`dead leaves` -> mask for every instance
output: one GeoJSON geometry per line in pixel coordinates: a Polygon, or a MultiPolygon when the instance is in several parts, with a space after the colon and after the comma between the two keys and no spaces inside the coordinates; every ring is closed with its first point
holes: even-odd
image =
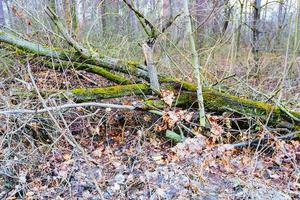
{"type": "Polygon", "coordinates": [[[161,92],[162,98],[163,96],[162,100],[170,107],[171,107],[173,102],[175,98],[174,92],[169,90],[162,89],[161,92]]]}
{"type": "Polygon", "coordinates": [[[175,126],[176,125],[181,122],[187,122],[187,123],[191,121],[194,113],[189,111],[185,110],[176,109],[176,110],[165,112],[163,113],[162,120],[162,124],[156,124],[155,129],[155,131],[160,132],[165,130],[174,128],[175,126]]]}

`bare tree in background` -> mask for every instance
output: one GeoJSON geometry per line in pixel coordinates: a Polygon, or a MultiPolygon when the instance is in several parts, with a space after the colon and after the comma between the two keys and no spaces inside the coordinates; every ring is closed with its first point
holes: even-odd
{"type": "Polygon", "coordinates": [[[77,5],[76,0],[63,0],[64,13],[68,28],[70,33],[74,36],[76,36],[78,24],[77,23],[77,5]]]}
{"type": "Polygon", "coordinates": [[[231,14],[231,10],[232,8],[229,3],[230,3],[229,0],[223,0],[222,4],[220,5],[224,7],[224,15],[223,20],[224,18],[223,22],[222,33],[223,35],[226,31],[229,25],[231,14]]]}
{"type": "Polygon", "coordinates": [[[107,15],[106,17],[108,10],[108,5],[107,0],[103,0],[102,2],[101,0],[101,6],[100,4],[101,8],[100,6],[101,19],[102,29],[103,37],[106,37],[108,30],[107,31],[108,27],[107,29],[108,24],[107,21],[107,15]]]}
{"type": "Polygon", "coordinates": [[[278,48],[281,44],[281,36],[284,23],[284,14],[283,16],[284,12],[283,14],[284,1],[282,0],[280,0],[278,6],[278,21],[277,19],[278,26],[276,38],[276,43],[278,46],[278,48]]]}
{"type": "Polygon", "coordinates": [[[5,25],[4,11],[3,6],[3,2],[4,1],[0,0],[0,27],[5,25]]]}
{"type": "Polygon", "coordinates": [[[299,43],[300,39],[300,0],[298,0],[297,3],[297,8],[296,8],[297,10],[295,22],[295,31],[296,29],[295,33],[294,46],[295,53],[297,51],[300,51],[300,41],[299,43]]]}
{"type": "Polygon", "coordinates": [[[163,0],[162,11],[162,20],[168,19],[172,17],[173,15],[173,9],[172,0],[163,0]]]}
{"type": "Polygon", "coordinates": [[[254,57],[256,74],[257,74],[259,57],[259,37],[260,35],[259,24],[261,13],[261,0],[254,0],[253,3],[253,12],[252,29],[252,52],[254,57]]]}
{"type": "MultiPolygon", "coordinates": [[[[138,25],[137,20],[133,11],[129,9],[128,10],[129,10],[128,13],[129,11],[128,18],[128,24],[127,29],[128,33],[134,35],[138,28],[138,25]]],[[[127,9],[127,7],[125,8],[127,9]]]]}
{"type": "Polygon", "coordinates": [[[111,32],[118,33],[120,29],[120,15],[119,17],[120,4],[119,0],[103,0],[99,2],[101,17],[102,29],[103,33],[103,37],[107,37],[108,35],[108,33],[113,33],[111,32]]]}
{"type": "Polygon", "coordinates": [[[237,51],[240,47],[241,37],[241,31],[243,24],[243,17],[245,2],[245,0],[239,0],[239,6],[240,4],[239,13],[239,20],[237,30],[237,36],[236,45],[236,49],[237,51]]]}

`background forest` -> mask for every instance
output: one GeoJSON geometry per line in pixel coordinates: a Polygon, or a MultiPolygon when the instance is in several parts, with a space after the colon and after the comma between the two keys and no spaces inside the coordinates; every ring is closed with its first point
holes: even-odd
{"type": "Polygon", "coordinates": [[[300,0],[0,0],[0,199],[296,199],[300,197],[300,0]]]}

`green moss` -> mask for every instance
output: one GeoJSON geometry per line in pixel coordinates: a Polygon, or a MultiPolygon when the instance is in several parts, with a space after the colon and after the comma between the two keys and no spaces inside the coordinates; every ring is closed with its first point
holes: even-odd
{"type": "Polygon", "coordinates": [[[73,96],[78,101],[87,101],[91,100],[104,99],[120,97],[127,96],[133,94],[138,95],[151,93],[151,90],[149,86],[145,84],[135,84],[131,85],[122,85],[106,87],[96,88],[82,88],[70,90],[73,96]]]}
{"type": "Polygon", "coordinates": [[[19,48],[16,48],[15,50],[16,54],[20,55],[25,53],[24,52],[24,51],[19,48]]]}
{"type": "MultiPolygon", "coordinates": [[[[287,121],[291,123],[294,130],[300,130],[300,126],[299,122],[294,122],[287,114],[282,111],[277,107],[271,104],[263,102],[246,99],[216,91],[215,89],[204,88],[203,93],[205,109],[211,111],[218,112],[222,112],[230,110],[247,116],[258,117],[263,120],[268,120],[269,124],[277,125],[281,121],[287,121]]],[[[192,106],[198,108],[196,92],[181,91],[180,96],[176,98],[176,101],[174,101],[174,106],[183,107],[188,107],[192,106]]],[[[166,106],[164,102],[160,100],[148,100],[145,104],[158,108],[163,108],[166,106]]],[[[295,116],[299,116],[300,112],[290,112],[295,116]]],[[[173,86],[168,85],[167,88],[171,90],[173,86]]]]}
{"type": "Polygon", "coordinates": [[[143,102],[144,104],[144,108],[145,110],[152,109],[161,109],[166,107],[166,105],[162,100],[158,100],[148,99],[143,102]]]}
{"type": "Polygon", "coordinates": [[[127,65],[136,66],[140,64],[140,62],[136,61],[135,61],[129,60],[131,61],[127,61],[127,65]]]}
{"type": "Polygon", "coordinates": [[[216,90],[205,88],[203,91],[204,100],[204,104],[209,106],[210,108],[217,109],[223,109],[221,110],[231,109],[244,114],[260,116],[265,115],[273,111],[274,113],[277,109],[272,105],[267,103],[255,101],[247,99],[243,99],[243,98],[218,92],[216,90]]]}
{"type": "Polygon", "coordinates": [[[132,84],[132,82],[126,78],[120,75],[115,74],[101,67],[96,66],[94,65],[87,64],[75,63],[77,62],[73,63],[73,64],[76,69],[85,70],[85,71],[100,75],[116,83],[123,84],[132,84]]]}
{"type": "Polygon", "coordinates": [[[44,62],[50,67],[54,67],[54,69],[59,69],[64,68],[66,69],[74,67],[74,68],[78,70],[82,70],[96,74],[97,74],[106,78],[107,79],[119,84],[125,85],[126,84],[132,84],[132,82],[126,78],[120,75],[115,74],[101,67],[94,65],[87,64],[83,63],[74,62],[70,63],[66,61],[60,61],[60,63],[55,63],[47,61],[44,62]]]}
{"type": "Polygon", "coordinates": [[[190,91],[196,91],[197,88],[196,87],[194,84],[189,82],[180,80],[175,78],[164,76],[160,76],[159,79],[160,82],[163,83],[174,83],[180,85],[178,86],[182,86],[183,89],[190,91]]]}

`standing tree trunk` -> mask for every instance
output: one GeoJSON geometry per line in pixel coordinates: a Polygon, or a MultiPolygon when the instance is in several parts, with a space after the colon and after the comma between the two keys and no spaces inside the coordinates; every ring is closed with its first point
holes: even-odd
{"type": "Polygon", "coordinates": [[[64,0],[63,2],[64,10],[64,14],[66,22],[67,23],[68,29],[72,36],[76,36],[77,34],[77,5],[76,0],[64,0]]]}
{"type": "Polygon", "coordinates": [[[193,64],[195,77],[197,82],[197,99],[199,107],[199,114],[200,122],[200,126],[205,127],[206,121],[204,107],[204,103],[202,89],[202,81],[200,76],[201,74],[201,69],[199,61],[199,57],[197,52],[196,47],[195,41],[193,33],[192,26],[191,16],[189,10],[189,0],[184,0],[183,5],[184,12],[186,17],[187,17],[187,24],[186,29],[189,39],[191,49],[192,53],[193,64]]]}
{"type": "Polygon", "coordinates": [[[118,33],[120,30],[120,15],[119,17],[120,4],[119,0],[102,0],[101,3],[100,14],[101,12],[102,31],[104,39],[105,38],[111,34],[108,33],[118,33]]]}
{"type": "Polygon", "coordinates": [[[88,8],[87,3],[86,1],[83,1],[81,2],[82,6],[82,19],[81,23],[84,24],[86,23],[86,19],[87,9],[88,8]]]}
{"type": "Polygon", "coordinates": [[[237,33],[236,49],[238,51],[240,47],[241,39],[241,31],[243,24],[243,17],[244,7],[245,3],[244,5],[244,0],[239,0],[240,6],[239,19],[237,33]]]}
{"type": "MultiPolygon", "coordinates": [[[[163,3],[161,17],[161,21],[160,25],[162,29],[166,20],[170,20],[173,16],[172,0],[163,0],[163,3]]],[[[162,42],[161,43],[163,47],[164,50],[162,52],[162,59],[164,63],[166,66],[170,66],[171,65],[170,60],[167,54],[167,52],[165,52],[167,49],[167,47],[170,47],[171,34],[172,33],[169,32],[165,33],[165,35],[167,37],[164,37],[162,42]]]]}
{"type": "Polygon", "coordinates": [[[278,26],[277,30],[276,43],[278,47],[279,49],[281,45],[281,34],[282,32],[284,19],[283,18],[283,11],[284,1],[282,0],[280,0],[278,7],[278,18],[277,20],[278,26]]]}
{"type": "Polygon", "coordinates": [[[254,57],[255,67],[255,74],[258,75],[259,71],[258,63],[259,61],[259,39],[260,33],[259,28],[259,24],[261,13],[261,0],[254,0],[253,5],[253,15],[252,32],[252,53],[254,57]]]}
{"type": "Polygon", "coordinates": [[[120,4],[119,0],[113,0],[113,6],[112,4],[113,8],[112,6],[113,12],[113,18],[112,22],[114,23],[113,26],[113,30],[117,32],[117,33],[122,31],[121,21],[120,12],[120,4]]]}
{"type": "MultiPolygon", "coordinates": [[[[79,12],[81,8],[81,18],[80,16],[81,19],[79,20],[78,18],[79,23],[78,21],[78,28],[77,28],[79,31],[83,29],[85,29],[88,27],[84,25],[87,23],[86,17],[87,18],[88,5],[86,4],[89,2],[83,1],[78,2],[81,3],[78,6],[78,13],[80,13],[80,12],[79,12]]],[[[94,11],[91,11],[91,15],[95,14],[94,13],[94,11]]],[[[84,33],[86,33],[85,31],[84,33]]],[[[80,36],[81,38],[81,35],[80,36]]]]}
{"type": "Polygon", "coordinates": [[[300,37],[300,30],[299,32],[300,26],[300,0],[297,0],[297,12],[295,18],[295,29],[294,44],[294,51],[295,53],[300,51],[300,41],[299,43],[300,37]]]}
{"type": "Polygon", "coordinates": [[[224,9],[224,18],[223,16],[224,20],[222,30],[222,34],[226,34],[225,33],[229,25],[231,14],[231,9],[229,4],[229,0],[225,0],[223,3],[224,9]]]}
{"type": "Polygon", "coordinates": [[[172,4],[172,0],[163,0],[162,11],[161,18],[162,16],[162,21],[161,25],[162,25],[164,20],[169,19],[173,16],[172,4]]]}
{"type": "MultiPolygon", "coordinates": [[[[150,81],[150,86],[152,90],[156,93],[160,94],[160,85],[159,83],[157,71],[154,62],[154,55],[153,57],[155,44],[158,37],[159,36],[158,31],[154,25],[142,14],[130,3],[126,0],[122,0],[127,6],[130,10],[132,10],[138,19],[148,37],[147,41],[143,42],[142,47],[147,67],[148,74],[150,81]]],[[[164,30],[161,31],[164,32],[164,30]]]]}
{"type": "Polygon", "coordinates": [[[0,27],[4,26],[5,24],[5,19],[4,15],[3,2],[4,1],[0,0],[0,27]]]}
{"type": "Polygon", "coordinates": [[[107,15],[107,8],[108,10],[107,0],[103,0],[101,4],[100,12],[101,14],[101,18],[102,30],[102,34],[103,38],[106,38],[108,32],[107,28],[108,30],[107,15]]]}

